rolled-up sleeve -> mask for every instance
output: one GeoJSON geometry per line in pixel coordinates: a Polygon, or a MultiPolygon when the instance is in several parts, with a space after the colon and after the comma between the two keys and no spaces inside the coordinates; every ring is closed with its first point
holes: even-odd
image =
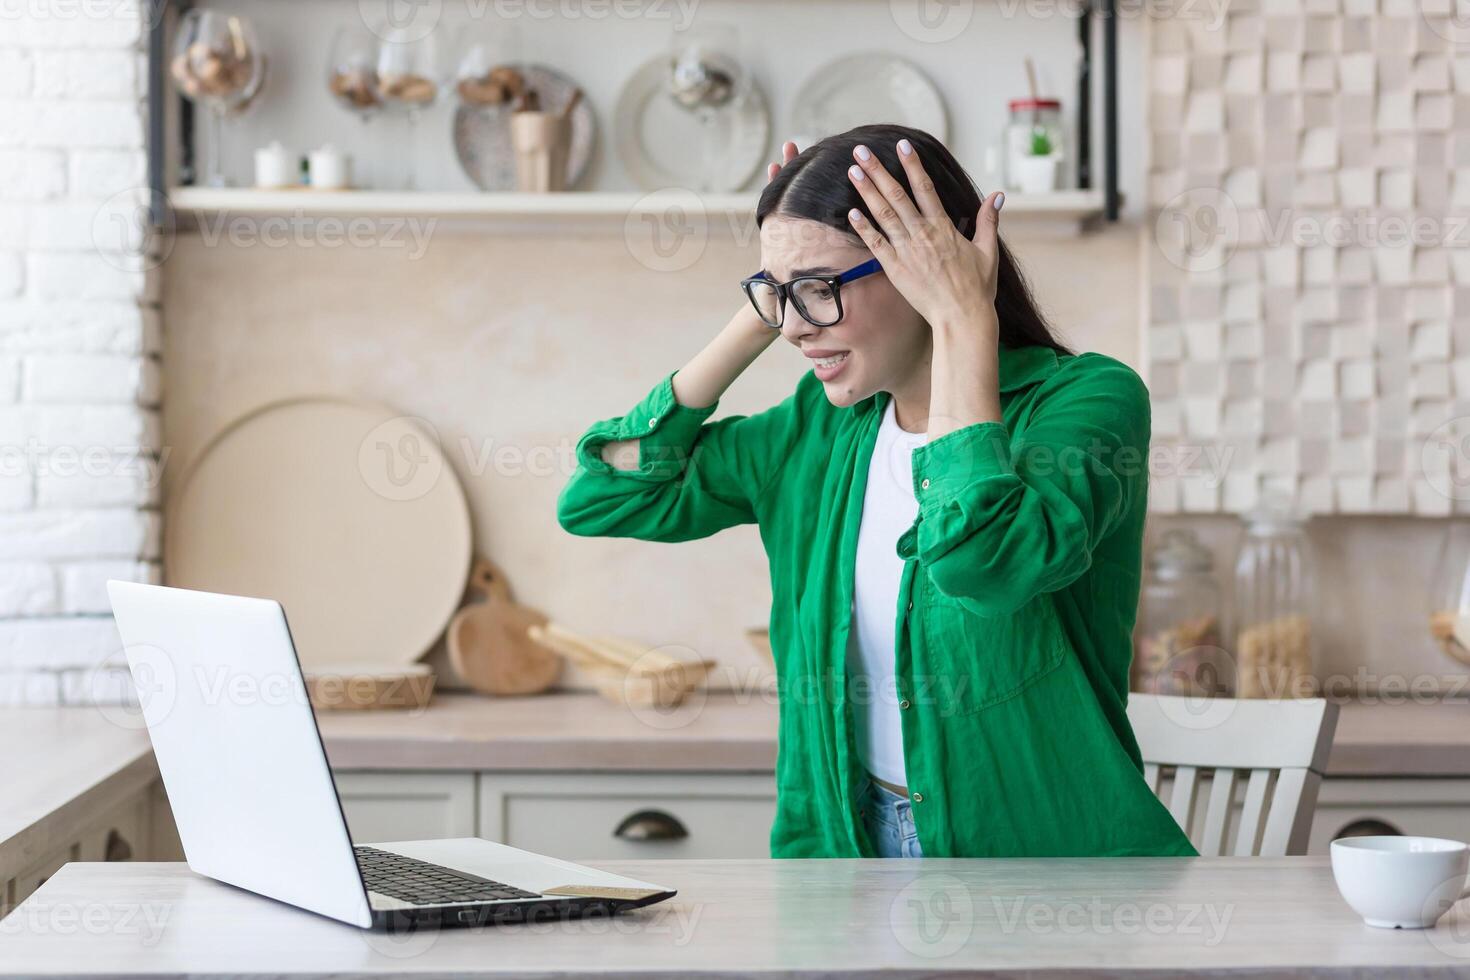
{"type": "Polygon", "coordinates": [[[979,612],[996,615],[1016,610],[1038,595],[1065,588],[1091,567],[1093,550],[1135,503],[1146,498],[1150,414],[1147,390],[1134,371],[1107,357],[1076,357],[1042,385],[1033,410],[1016,440],[1001,422],[985,422],[958,429],[913,451],[912,474],[921,512],[910,547],[939,592],[965,600],[979,612]]]}
{"type": "Polygon", "coordinates": [[[583,536],[629,537],[661,541],[680,541],[707,536],[730,526],[757,521],[756,502],[783,455],[781,447],[793,431],[794,396],[761,414],[708,421],[717,406],[694,409],[678,404],[669,375],[625,415],[595,423],[579,440],[576,451],[578,467],[558,500],[558,521],[565,530],[583,536]],[[618,470],[601,458],[607,443],[637,439],[640,455],[636,469],[618,470]]]}

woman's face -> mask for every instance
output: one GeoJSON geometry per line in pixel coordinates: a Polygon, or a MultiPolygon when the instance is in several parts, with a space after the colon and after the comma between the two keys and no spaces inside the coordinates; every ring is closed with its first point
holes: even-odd
{"type": "MultiPolygon", "coordinates": [[[[831,327],[816,327],[806,321],[789,301],[786,305],[781,334],[806,356],[832,404],[843,408],[881,391],[895,391],[926,366],[931,346],[930,328],[881,272],[840,286],[843,319],[831,327]]],[[[772,214],[763,221],[760,232],[763,270],[775,281],[783,283],[801,274],[839,274],[870,259],[872,255],[857,238],[820,222],[772,214]]]]}

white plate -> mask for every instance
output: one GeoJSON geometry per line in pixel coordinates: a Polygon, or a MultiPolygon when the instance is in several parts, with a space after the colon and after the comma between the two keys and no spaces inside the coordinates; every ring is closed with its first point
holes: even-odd
{"type": "Polygon", "coordinates": [[[677,105],[667,90],[670,56],[662,55],[645,62],[625,84],[616,107],[615,130],[619,155],[633,180],[646,191],[673,187],[720,192],[740,190],[753,177],[767,156],[770,133],[770,115],[764,94],[752,80],[740,101],[716,113],[711,127],[717,143],[709,158],[716,162],[714,171],[707,170],[704,150],[706,135],[699,117],[677,105]]]}
{"type": "Polygon", "coordinates": [[[820,139],[863,125],[882,123],[897,123],[926,131],[942,143],[948,140],[948,121],[944,99],[936,87],[914,64],[897,57],[877,51],[844,56],[819,68],[808,77],[794,98],[792,109],[792,134],[802,148],[820,139]]]}
{"type": "Polygon", "coordinates": [[[325,398],[276,402],[240,418],[215,437],[193,464],[171,503],[166,521],[165,569],[169,585],[277,599],[284,605],[304,670],[351,664],[406,665],[418,659],[439,637],[463,596],[471,555],[471,527],[465,496],[434,435],[421,422],[384,407],[325,398]]]}

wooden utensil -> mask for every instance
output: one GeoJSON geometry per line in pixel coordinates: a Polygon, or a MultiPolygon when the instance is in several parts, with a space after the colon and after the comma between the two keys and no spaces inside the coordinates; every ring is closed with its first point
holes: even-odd
{"type": "Polygon", "coordinates": [[[304,674],[311,706],[317,710],[367,710],[424,708],[429,703],[436,679],[431,667],[423,664],[387,668],[370,664],[358,665],[337,665],[304,674]]]}
{"type": "Polygon", "coordinates": [[[617,637],[583,635],[550,622],[529,628],[531,638],[568,659],[588,674],[603,697],[615,703],[637,706],[675,707],[704,683],[715,662],[711,660],[684,661],[660,650],[617,637]]]}
{"type": "Polygon", "coordinates": [[[463,680],[477,692],[495,695],[539,694],[551,687],[560,675],[562,659],[529,637],[529,628],[548,621],[544,614],[514,602],[504,572],[488,560],[479,558],[470,575],[470,589],[482,594],[483,599],[462,609],[454,616],[447,630],[447,644],[450,661],[463,680]]]}

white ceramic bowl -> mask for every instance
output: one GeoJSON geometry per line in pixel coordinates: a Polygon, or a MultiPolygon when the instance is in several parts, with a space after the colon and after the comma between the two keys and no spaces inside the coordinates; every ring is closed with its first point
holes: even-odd
{"type": "Polygon", "coordinates": [[[1470,845],[1455,840],[1405,836],[1372,836],[1333,840],[1330,850],[1333,873],[1342,898],[1371,926],[1386,928],[1425,928],[1431,926],[1458,900],[1466,895],[1466,874],[1470,867],[1470,845]]]}

